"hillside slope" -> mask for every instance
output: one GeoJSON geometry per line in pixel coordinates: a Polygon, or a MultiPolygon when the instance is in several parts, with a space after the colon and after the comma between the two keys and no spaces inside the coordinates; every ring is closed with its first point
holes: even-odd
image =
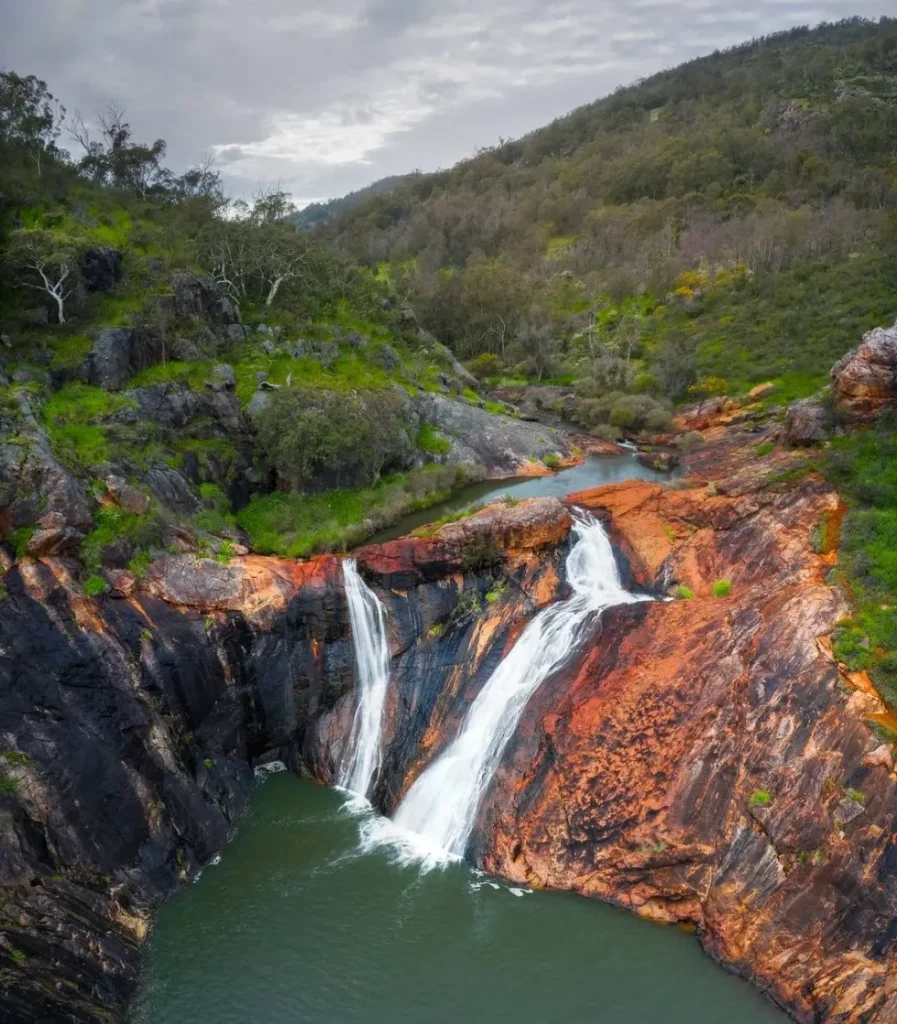
{"type": "Polygon", "coordinates": [[[343,212],[323,233],[358,261],[369,261],[408,295],[423,323],[486,377],[514,376],[527,380],[591,378],[586,397],[629,391],[659,393],[677,400],[698,377],[724,377],[735,391],[773,376],[788,395],[808,394],[823,381],[828,367],[863,331],[892,318],[897,281],[894,211],[897,207],[897,19],[857,19],[763,38],[662,72],[572,113],[537,131],[343,212]]]}

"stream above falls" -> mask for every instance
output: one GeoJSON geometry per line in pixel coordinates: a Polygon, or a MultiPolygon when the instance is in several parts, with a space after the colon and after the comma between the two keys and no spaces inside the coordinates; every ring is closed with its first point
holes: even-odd
{"type": "Polygon", "coordinates": [[[668,481],[675,478],[679,473],[661,472],[640,464],[633,452],[616,455],[587,456],[582,463],[550,475],[537,477],[514,477],[502,480],[488,480],[466,486],[444,501],[425,509],[410,513],[366,540],[365,545],[385,543],[407,535],[415,529],[473,505],[484,505],[508,493],[518,499],[536,497],[563,497],[571,493],[629,479],[640,479],[654,481],[668,481]]]}
{"type": "Polygon", "coordinates": [[[391,863],[388,853],[358,853],[358,820],[344,808],[345,796],[283,773],[257,787],[252,808],[220,861],[163,907],[151,937],[141,991],[131,1019],[134,1024],[347,1024],[483,1022],[601,1024],[786,1024],[787,1018],[751,987],[707,959],[692,935],[641,921],[627,912],[568,894],[524,891],[477,873],[462,863],[425,874],[391,863]]]}

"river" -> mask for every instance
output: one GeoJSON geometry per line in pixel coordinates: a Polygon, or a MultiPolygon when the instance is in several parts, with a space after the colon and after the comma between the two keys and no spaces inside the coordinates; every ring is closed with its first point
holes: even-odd
{"type": "Polygon", "coordinates": [[[164,906],[150,940],[142,988],[132,1019],[135,1024],[398,1024],[490,1024],[507,1021],[522,1024],[784,1024],[788,1019],[751,987],[707,959],[692,935],[639,920],[626,912],[565,893],[525,892],[476,873],[462,863],[422,875],[416,866],[397,867],[386,852],[358,854],[358,820],[345,809],[342,795],[283,773],[258,786],[251,810],[222,859],[164,906]]]}
{"type": "Polygon", "coordinates": [[[365,545],[383,543],[407,535],[415,529],[470,506],[485,504],[509,493],[518,498],[554,496],[562,497],[577,491],[630,479],[643,479],[655,481],[669,481],[679,474],[660,472],[641,465],[634,454],[625,453],[620,455],[589,456],[579,465],[543,477],[520,477],[501,480],[489,480],[466,486],[445,501],[421,511],[410,513],[365,541],[365,545]]]}

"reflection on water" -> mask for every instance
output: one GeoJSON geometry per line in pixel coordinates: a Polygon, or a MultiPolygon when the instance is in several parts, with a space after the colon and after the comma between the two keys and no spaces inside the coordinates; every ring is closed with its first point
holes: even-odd
{"type": "Polygon", "coordinates": [[[693,936],[638,920],[622,911],[566,894],[531,892],[485,876],[460,863],[428,874],[391,864],[388,855],[358,853],[358,819],[344,807],[344,796],[283,773],[269,779],[255,792],[252,811],[218,866],[211,866],[163,909],[150,941],[142,991],[132,1019],[140,1024],[398,1024],[493,1024],[509,1020],[517,1024],[669,1024],[787,1024],[786,1018],[746,984],[706,959],[693,936]]]}

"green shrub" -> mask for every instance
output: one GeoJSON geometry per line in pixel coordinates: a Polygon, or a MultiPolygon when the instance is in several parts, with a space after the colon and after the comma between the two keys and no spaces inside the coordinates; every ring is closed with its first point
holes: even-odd
{"type": "Polygon", "coordinates": [[[468,370],[480,380],[484,380],[488,378],[499,376],[501,372],[501,364],[499,359],[494,353],[484,352],[469,361],[466,365],[468,370]]]}
{"type": "Polygon", "coordinates": [[[713,583],[711,590],[713,598],[723,598],[728,596],[731,592],[732,585],[729,580],[718,580],[713,583]]]}
{"type": "Polygon", "coordinates": [[[673,596],[678,599],[686,600],[690,600],[694,598],[695,594],[693,590],[684,584],[678,584],[673,591],[673,596]]]}
{"type": "Polygon", "coordinates": [[[440,435],[434,426],[422,421],[417,438],[417,445],[419,449],[428,454],[435,455],[447,454],[451,449],[451,442],[446,438],[440,435]]]}
{"type": "Polygon", "coordinates": [[[146,549],[161,546],[162,538],[162,520],[152,511],[144,515],[138,515],[127,511],[118,506],[112,505],[99,508],[94,517],[94,528],[83,543],[81,555],[86,567],[94,572],[100,568],[104,550],[121,538],[141,550],[134,556],[136,564],[132,568],[136,575],[141,575],[152,559],[146,549]]]}
{"type": "Polygon", "coordinates": [[[755,453],[757,457],[762,457],[774,451],[775,445],[773,441],[766,441],[755,447],[755,453]]]}
{"type": "Polygon", "coordinates": [[[561,464],[561,458],[556,454],[551,454],[551,453],[543,457],[542,462],[548,468],[555,470],[559,468],[561,464]]]}
{"type": "Polygon", "coordinates": [[[106,593],[108,586],[106,580],[102,577],[98,575],[90,575],[84,583],[84,590],[85,594],[91,597],[98,597],[106,593]]]}
{"type": "Polygon", "coordinates": [[[256,420],[258,441],[268,463],[288,487],[297,491],[324,480],[372,484],[384,470],[394,466],[407,453],[408,437],[399,415],[401,402],[393,392],[371,392],[355,394],[306,388],[284,388],[274,394],[256,420]]]}
{"type": "Polygon", "coordinates": [[[464,546],[462,554],[462,563],[466,571],[481,572],[494,569],[503,562],[503,553],[497,548],[492,535],[485,533],[479,533],[469,538],[464,546]]]}
{"type": "Polygon", "coordinates": [[[762,790],[756,790],[751,794],[750,801],[751,806],[760,807],[766,807],[770,805],[772,801],[771,795],[768,791],[762,790]]]}

